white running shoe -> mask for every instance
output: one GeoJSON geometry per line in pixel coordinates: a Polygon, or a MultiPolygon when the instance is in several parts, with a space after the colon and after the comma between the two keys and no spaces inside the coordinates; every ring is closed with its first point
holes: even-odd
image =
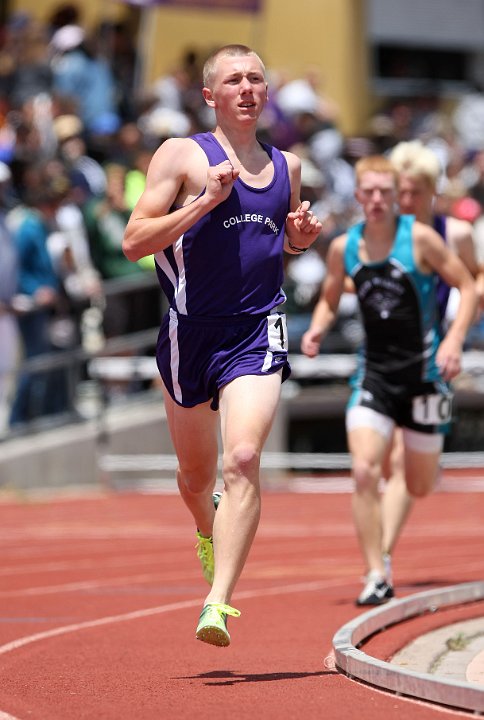
{"type": "Polygon", "coordinates": [[[394,593],[392,585],[382,576],[380,572],[374,570],[369,572],[366,578],[366,583],[364,588],[356,602],[356,606],[377,606],[385,603],[393,597],[394,593]]]}

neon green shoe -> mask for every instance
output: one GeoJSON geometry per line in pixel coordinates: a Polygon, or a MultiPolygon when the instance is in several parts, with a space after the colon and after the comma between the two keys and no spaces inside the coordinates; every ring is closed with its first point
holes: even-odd
{"type": "MultiPolygon", "coordinates": [[[[197,551],[197,555],[201,563],[203,575],[207,582],[211,585],[213,584],[214,568],[214,557],[212,537],[205,537],[197,530],[196,534],[198,541],[196,547],[197,551]]],[[[221,492],[213,492],[213,500],[215,511],[218,507],[222,494],[221,492]]]]}
{"type": "Polygon", "coordinates": [[[240,617],[240,611],[228,605],[221,603],[208,603],[202,610],[196,632],[196,638],[206,643],[222,647],[230,645],[230,636],[227,630],[227,616],[240,617]]]}
{"type": "Polygon", "coordinates": [[[203,575],[206,581],[211,585],[213,584],[214,570],[214,555],[212,537],[205,537],[197,530],[196,534],[198,541],[196,547],[198,557],[202,566],[203,575]]]}

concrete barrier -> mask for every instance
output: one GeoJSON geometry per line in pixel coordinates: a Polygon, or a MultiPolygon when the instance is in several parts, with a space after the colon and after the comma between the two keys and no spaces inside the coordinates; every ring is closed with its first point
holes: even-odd
{"type": "MultiPolygon", "coordinates": [[[[154,392],[141,399],[112,405],[97,418],[7,440],[0,443],[0,489],[16,490],[39,489],[51,489],[69,486],[112,486],[116,480],[116,473],[105,472],[99,459],[102,454],[123,454],[127,455],[144,454],[161,455],[174,454],[161,393],[154,392]]],[[[268,450],[279,451],[285,448],[287,439],[287,406],[282,403],[266,445],[268,450]]]]}

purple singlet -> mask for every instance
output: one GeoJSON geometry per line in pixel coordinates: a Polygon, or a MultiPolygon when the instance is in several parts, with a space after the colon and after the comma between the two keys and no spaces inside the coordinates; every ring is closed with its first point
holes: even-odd
{"type": "MultiPolygon", "coordinates": [[[[250,187],[239,178],[235,181],[229,197],[198,221],[171,246],[155,256],[159,281],[170,302],[170,309],[163,319],[157,345],[157,363],[164,384],[174,401],[185,407],[191,407],[211,400],[211,409],[218,410],[220,389],[239,377],[245,375],[267,375],[281,371],[281,380],[286,379],[290,372],[287,356],[287,334],[284,314],[274,309],[286,299],[281,287],[283,279],[283,248],[286,218],[290,208],[290,184],[286,160],[280,151],[263,144],[273,164],[274,174],[270,184],[263,188],[250,187]]],[[[211,166],[226,161],[227,156],[211,132],[192,137],[204,151],[211,166]]]]}
{"type": "MultiPolygon", "coordinates": [[[[280,151],[270,146],[261,144],[273,162],[274,175],[269,185],[263,188],[253,188],[237,178],[229,197],[197,222],[171,246],[155,255],[155,264],[159,282],[173,309],[180,315],[192,317],[228,317],[268,313],[286,299],[281,287],[283,280],[283,248],[286,217],[290,207],[290,184],[286,160],[280,151]]],[[[228,159],[225,152],[212,133],[202,133],[191,137],[203,149],[212,167],[228,159]]]]}

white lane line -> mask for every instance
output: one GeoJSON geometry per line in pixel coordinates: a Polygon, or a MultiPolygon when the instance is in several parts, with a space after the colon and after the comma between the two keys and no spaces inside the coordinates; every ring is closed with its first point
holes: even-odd
{"type": "MultiPolygon", "coordinates": [[[[28,645],[55,637],[93,628],[124,622],[166,613],[200,606],[203,601],[197,598],[126,613],[60,627],[47,631],[20,638],[0,646],[0,655],[4,655],[28,645]]],[[[305,592],[315,592],[330,587],[347,586],[349,581],[345,578],[322,581],[314,581],[254,590],[240,591],[234,595],[235,601],[242,599],[252,599],[267,596],[305,592]]],[[[427,705],[416,698],[402,697],[398,699],[411,703],[427,705]]],[[[20,720],[20,719],[0,711],[0,720],[20,720]]],[[[435,710],[444,712],[448,709],[437,706],[432,706],[435,710]]],[[[388,692],[374,688],[374,690],[388,695],[388,692]]]]}
{"type": "MultiPolygon", "coordinates": [[[[174,611],[200,606],[203,601],[199,598],[191,600],[182,601],[113,616],[106,617],[60,627],[21,638],[0,646],[0,655],[4,655],[27,645],[54,637],[72,633],[82,630],[143,618],[174,611]]],[[[236,594],[235,599],[246,599],[281,594],[289,594],[299,592],[312,592],[335,586],[348,584],[347,579],[337,579],[335,580],[321,581],[300,583],[251,591],[243,591],[236,594]]]]}
{"type": "MultiPolygon", "coordinates": [[[[137,611],[95,619],[90,621],[63,626],[15,640],[0,646],[0,655],[4,655],[36,642],[80,631],[148,617],[175,611],[201,606],[202,600],[198,598],[190,600],[177,602],[137,611]]],[[[234,596],[235,601],[242,599],[253,599],[268,596],[306,592],[315,592],[331,587],[348,586],[348,578],[338,579],[297,583],[291,585],[273,586],[269,588],[236,592],[234,596]]],[[[20,720],[20,719],[0,711],[0,720],[20,720]]],[[[399,698],[419,704],[420,700],[409,698],[399,698]]],[[[436,706],[438,710],[443,709],[436,706]]]]}
{"type": "Polygon", "coordinates": [[[26,588],[21,590],[0,591],[0,597],[11,597],[35,595],[44,595],[65,592],[89,591],[98,588],[130,584],[137,582],[140,583],[151,582],[157,580],[162,581],[166,581],[166,575],[143,574],[143,575],[119,577],[101,581],[83,581],[54,585],[42,586],[26,588]]]}
{"type": "MultiPolygon", "coordinates": [[[[139,584],[151,584],[155,582],[166,583],[167,580],[173,581],[187,579],[187,572],[175,573],[149,573],[108,578],[104,580],[91,580],[54,584],[56,585],[36,586],[21,589],[0,591],[0,597],[6,598],[11,597],[24,597],[50,595],[58,593],[85,592],[114,588],[121,586],[139,584]]],[[[458,558],[462,555],[458,547],[456,553],[448,551],[440,566],[436,562],[429,568],[412,569],[412,581],[429,579],[429,572],[435,573],[448,568],[448,559],[454,555],[458,558]]],[[[252,562],[247,568],[250,577],[263,577],[268,566],[279,568],[274,563],[273,557],[269,555],[266,559],[252,562]]],[[[479,558],[459,563],[460,573],[481,570],[483,566],[482,560],[479,558]]],[[[415,533],[415,537],[435,537],[435,532],[427,533],[415,533]]],[[[404,577],[410,572],[402,564],[399,574],[404,577]]],[[[190,577],[198,577],[198,570],[194,570],[190,577]]],[[[448,527],[440,535],[448,537],[448,527]]],[[[286,571],[289,565],[285,564],[279,567],[286,571]]],[[[406,586],[405,581],[400,581],[399,585],[406,586]]],[[[313,537],[315,534],[309,532],[308,537],[313,537]]]]}
{"type": "MultiPolygon", "coordinates": [[[[39,560],[39,562],[12,566],[6,565],[0,569],[0,576],[22,575],[34,572],[38,573],[57,572],[66,570],[72,571],[74,562],[76,570],[90,570],[99,568],[99,559],[76,559],[67,561],[55,561],[47,563],[39,560]]],[[[130,567],[133,562],[132,558],[125,555],[117,557],[110,558],[106,561],[103,560],[103,567],[108,568],[115,568],[130,567]]],[[[136,566],[154,564],[159,566],[160,562],[160,557],[159,553],[154,553],[147,555],[136,555],[136,566]]]]}

